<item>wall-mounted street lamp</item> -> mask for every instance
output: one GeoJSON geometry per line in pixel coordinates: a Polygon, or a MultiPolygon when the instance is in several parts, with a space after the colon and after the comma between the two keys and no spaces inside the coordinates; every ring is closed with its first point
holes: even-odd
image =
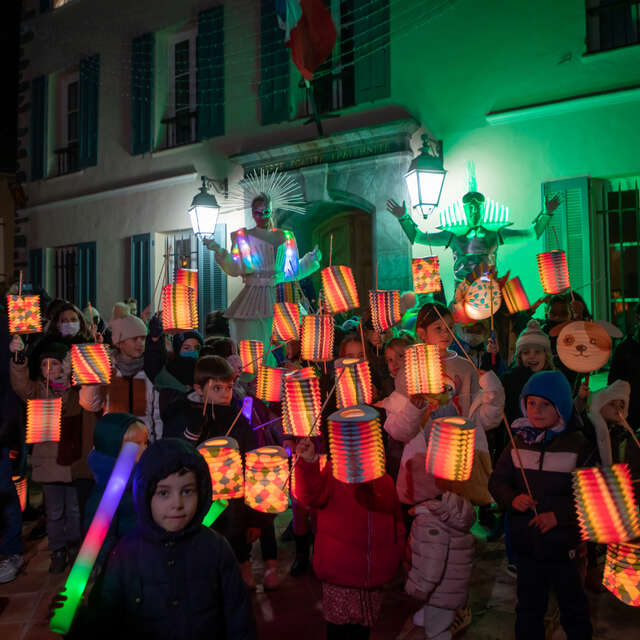
{"type": "Polygon", "coordinates": [[[426,134],[422,136],[423,144],[420,155],[413,160],[405,177],[406,184],[409,191],[412,208],[420,210],[425,219],[439,203],[441,193],[446,173],[443,167],[443,158],[442,141],[435,140],[426,134]]]}
{"type": "Polygon", "coordinates": [[[196,236],[203,238],[213,237],[220,211],[220,207],[214,194],[208,190],[213,190],[219,194],[223,194],[225,198],[228,196],[228,179],[220,180],[211,179],[206,176],[201,176],[202,186],[199,191],[194,197],[188,211],[193,231],[196,236]]]}

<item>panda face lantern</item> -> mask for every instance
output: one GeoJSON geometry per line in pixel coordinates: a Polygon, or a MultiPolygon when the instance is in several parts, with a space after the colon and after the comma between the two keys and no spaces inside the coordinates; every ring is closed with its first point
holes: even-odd
{"type": "Polygon", "coordinates": [[[598,324],[591,322],[576,321],[566,324],[558,334],[557,347],[558,356],[565,366],[574,371],[582,373],[589,373],[597,370],[606,364],[610,357],[612,346],[611,339],[606,330],[598,324]]]}

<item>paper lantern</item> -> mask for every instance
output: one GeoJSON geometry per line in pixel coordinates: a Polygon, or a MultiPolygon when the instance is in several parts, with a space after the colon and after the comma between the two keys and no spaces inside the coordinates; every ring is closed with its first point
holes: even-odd
{"type": "Polygon", "coordinates": [[[7,295],[7,307],[9,322],[9,332],[13,334],[20,333],[20,334],[37,333],[42,331],[39,296],[21,296],[7,295]]]}
{"type": "Polygon", "coordinates": [[[24,512],[26,507],[27,499],[27,478],[20,476],[12,476],[12,480],[16,490],[18,497],[21,511],[24,512]]]}
{"type": "Polygon", "coordinates": [[[570,288],[570,282],[566,255],[564,251],[556,250],[537,254],[537,261],[540,279],[544,293],[549,294],[559,294],[564,292],[570,288]]]}
{"type": "Polygon", "coordinates": [[[238,348],[242,364],[242,373],[256,374],[258,371],[258,367],[264,355],[264,347],[262,342],[255,340],[240,340],[238,348]]]}
{"type": "Polygon", "coordinates": [[[493,278],[484,276],[477,279],[470,285],[465,295],[465,304],[464,309],[467,316],[473,320],[482,320],[490,317],[492,313],[496,313],[500,307],[502,302],[502,298],[499,285],[493,278]]]}
{"type": "Polygon", "coordinates": [[[502,296],[510,314],[514,314],[520,312],[528,310],[531,306],[525,291],[519,277],[514,277],[506,283],[502,290],[502,296]]]}
{"type": "Polygon", "coordinates": [[[299,340],[300,334],[300,316],[298,304],[284,302],[274,304],[273,309],[273,336],[275,340],[286,342],[292,340],[299,340]]]}
{"type": "Polygon", "coordinates": [[[176,274],[176,278],[175,280],[176,284],[184,285],[190,287],[194,290],[194,294],[197,301],[198,283],[198,270],[192,269],[178,268],[176,274]]]}
{"type": "Polygon", "coordinates": [[[266,446],[247,452],[245,467],[245,503],[255,510],[267,513],[282,513],[288,508],[288,485],[289,469],[287,453],[282,447],[266,446]]]}
{"type": "Polygon", "coordinates": [[[62,398],[54,398],[50,399],[27,399],[27,421],[26,436],[25,443],[32,444],[44,442],[59,442],[60,438],[62,403],[62,398]]]}
{"type": "MultiPolygon", "coordinates": [[[[292,468],[291,481],[291,496],[296,499],[298,499],[297,488],[297,456],[294,456],[292,468]]],[[[323,471],[326,465],[327,461],[327,454],[318,454],[320,471],[323,471]]]]}
{"type": "Polygon", "coordinates": [[[103,344],[73,344],[71,350],[72,374],[72,385],[95,384],[109,384],[111,377],[111,365],[107,346],[103,344]]]}
{"type": "Polygon", "coordinates": [[[574,321],[564,325],[558,334],[556,343],[558,356],[563,364],[572,371],[587,373],[598,370],[607,363],[611,354],[612,346],[611,338],[604,327],[594,322],[574,321]]]}
{"type": "Polygon", "coordinates": [[[330,313],[335,314],[360,307],[356,285],[351,268],[347,266],[331,266],[323,269],[321,273],[323,291],[326,308],[330,313]]]}
{"type": "Polygon", "coordinates": [[[576,469],[573,473],[573,488],[578,519],[583,540],[601,543],[612,543],[627,542],[640,536],[640,523],[637,504],[634,495],[630,472],[627,464],[615,464],[610,467],[599,467],[576,469]]]}
{"type": "Polygon", "coordinates": [[[301,349],[301,359],[317,362],[325,362],[333,359],[334,330],[334,324],[333,317],[327,314],[305,315],[302,322],[301,349]]]}
{"type": "Polygon", "coordinates": [[[640,607],[640,544],[629,544],[608,544],[603,577],[603,584],[614,596],[627,605],[635,607],[640,607]]]}
{"type": "Polygon", "coordinates": [[[378,411],[366,405],[357,405],[352,407],[341,409],[330,415],[328,420],[329,440],[333,476],[339,481],[347,483],[360,483],[374,480],[383,476],[385,472],[385,456],[378,411]]]}
{"type": "Polygon", "coordinates": [[[319,380],[315,375],[311,376],[306,373],[300,375],[296,372],[285,374],[282,410],[283,424],[283,433],[299,437],[315,436],[320,434],[319,420],[317,420],[321,410],[320,388],[319,380]]]}
{"type": "Polygon", "coordinates": [[[419,394],[438,394],[443,392],[442,368],[437,345],[416,344],[408,346],[404,353],[404,362],[408,396],[419,394]]]}
{"type": "Polygon", "coordinates": [[[400,292],[397,290],[384,291],[378,290],[369,291],[369,298],[372,323],[375,330],[380,333],[385,331],[402,320],[402,314],[400,308],[400,292]]]}
{"type": "Polygon", "coordinates": [[[166,284],[162,290],[162,323],[164,331],[182,331],[197,330],[198,325],[197,299],[194,289],[185,285],[177,284],[166,284]]]}
{"type": "Polygon", "coordinates": [[[426,472],[437,477],[453,481],[467,481],[471,474],[473,464],[475,437],[475,428],[473,424],[461,417],[449,417],[433,419],[430,431],[427,449],[426,462],[426,472]]]}
{"type": "Polygon", "coordinates": [[[212,500],[238,498],[244,496],[243,468],[238,443],[235,439],[228,437],[217,437],[205,441],[198,448],[208,465],[212,483],[212,500]]]}
{"type": "Polygon", "coordinates": [[[256,397],[263,401],[274,402],[280,401],[282,396],[282,383],[287,370],[282,368],[271,367],[259,364],[257,373],[256,390],[256,397]]]}
{"type": "Polygon", "coordinates": [[[413,287],[416,294],[432,293],[440,291],[441,285],[439,266],[439,260],[437,256],[429,256],[431,257],[418,258],[412,259],[412,269],[413,287]]]}
{"type": "Polygon", "coordinates": [[[296,281],[289,281],[276,284],[275,287],[276,302],[281,304],[282,302],[298,304],[300,301],[300,291],[299,286],[296,281]]]}
{"type": "Polygon", "coordinates": [[[335,361],[336,377],[337,385],[336,389],[337,409],[358,405],[364,405],[371,404],[373,400],[373,395],[370,366],[369,362],[365,359],[349,358],[342,358],[335,361]]]}

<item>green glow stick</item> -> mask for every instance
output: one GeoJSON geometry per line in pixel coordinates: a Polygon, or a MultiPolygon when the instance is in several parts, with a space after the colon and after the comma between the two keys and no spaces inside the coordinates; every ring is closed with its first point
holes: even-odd
{"type": "Polygon", "coordinates": [[[203,519],[202,524],[207,527],[211,525],[228,506],[228,501],[224,499],[220,499],[213,502],[209,510],[203,519]]]}

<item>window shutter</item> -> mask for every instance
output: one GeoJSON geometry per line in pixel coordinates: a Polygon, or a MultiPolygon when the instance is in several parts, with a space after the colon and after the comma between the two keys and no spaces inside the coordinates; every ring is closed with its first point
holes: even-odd
{"type": "MultiPolygon", "coordinates": [[[[207,314],[212,311],[227,309],[227,276],[217,264],[214,257],[214,252],[207,249],[200,240],[198,246],[198,273],[199,277],[198,288],[198,311],[201,325],[204,329],[207,314]]],[[[222,247],[226,249],[226,225],[219,223],[216,227],[214,238],[222,247]]]]}
{"type": "MultiPolygon", "coordinates": [[[[224,310],[227,306],[227,276],[214,260],[212,274],[213,296],[213,310],[224,310]]],[[[221,247],[226,248],[227,233],[226,224],[218,224],[215,230],[214,239],[221,247]]]]}
{"type": "Polygon", "coordinates": [[[97,277],[96,242],[81,243],[77,245],[77,261],[75,303],[82,309],[86,307],[89,300],[94,306],[98,306],[96,293],[97,277]]]}
{"type": "Polygon", "coordinates": [[[131,125],[130,142],[131,154],[136,155],[152,151],[153,145],[154,52],[155,38],[153,33],[147,33],[132,40],[131,61],[131,125]]]}
{"type": "Polygon", "coordinates": [[[151,250],[152,246],[151,233],[134,235],[130,239],[130,295],[138,301],[138,308],[142,310],[146,308],[151,302],[151,250]]]}
{"type": "Polygon", "coordinates": [[[284,42],[285,33],[279,26],[273,0],[261,0],[261,43],[260,47],[261,63],[260,101],[261,107],[261,115],[260,120],[263,125],[276,123],[289,119],[289,89],[290,53],[284,42]]]}
{"type": "Polygon", "coordinates": [[[354,0],[353,20],[355,73],[355,100],[357,104],[387,97],[390,95],[390,60],[389,29],[390,25],[389,0],[354,0]]]}
{"type": "Polygon", "coordinates": [[[79,88],[79,167],[83,168],[97,165],[98,125],[98,112],[100,65],[100,58],[98,54],[80,61],[79,88]]]}
{"type": "Polygon", "coordinates": [[[201,12],[198,17],[197,54],[197,132],[199,141],[224,134],[224,4],[201,12]]]}
{"type": "Polygon", "coordinates": [[[47,76],[40,76],[32,80],[31,95],[31,123],[29,135],[30,135],[30,152],[31,180],[37,180],[46,176],[46,149],[47,127],[47,76]]]}
{"type": "Polygon", "coordinates": [[[34,288],[38,287],[45,288],[45,271],[44,273],[45,264],[44,249],[40,248],[41,249],[31,249],[29,252],[29,278],[34,288]]]}

